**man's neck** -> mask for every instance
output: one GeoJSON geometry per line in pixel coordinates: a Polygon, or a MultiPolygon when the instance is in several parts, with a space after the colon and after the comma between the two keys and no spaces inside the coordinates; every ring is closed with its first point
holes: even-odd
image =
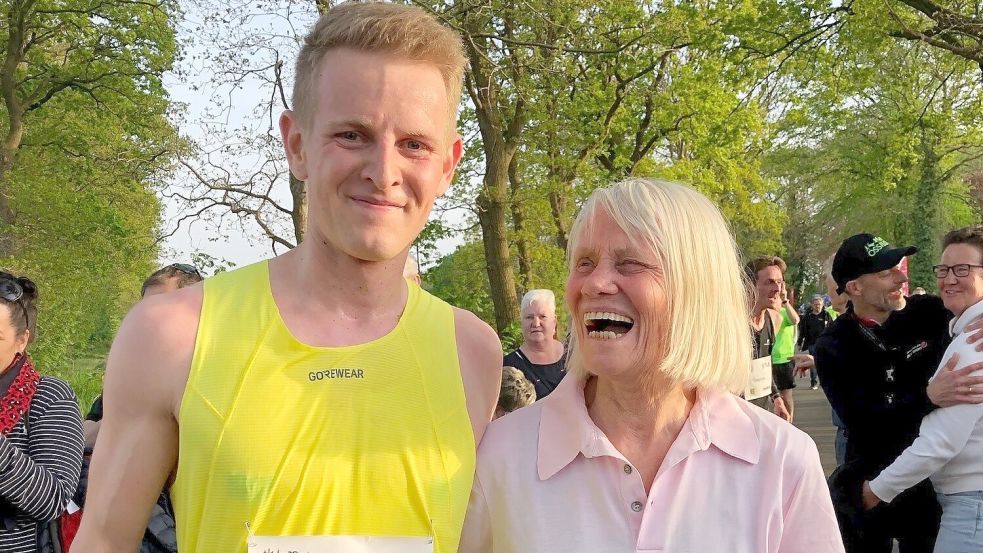
{"type": "Polygon", "coordinates": [[[872,320],[882,325],[889,317],[892,311],[886,311],[858,301],[854,298],[853,303],[853,311],[856,316],[862,319],[872,320]]]}
{"type": "Polygon", "coordinates": [[[769,308],[768,304],[762,304],[756,303],[751,310],[751,319],[752,325],[755,329],[759,329],[763,328],[766,319],[765,318],[769,316],[767,312],[769,308]]]}
{"type": "Polygon", "coordinates": [[[380,337],[393,329],[405,307],[408,290],[402,271],[405,261],[405,254],[390,260],[379,262],[368,262],[354,258],[327,245],[307,239],[295,249],[271,261],[270,277],[274,298],[285,322],[298,338],[312,345],[337,346],[358,344],[380,337]]]}

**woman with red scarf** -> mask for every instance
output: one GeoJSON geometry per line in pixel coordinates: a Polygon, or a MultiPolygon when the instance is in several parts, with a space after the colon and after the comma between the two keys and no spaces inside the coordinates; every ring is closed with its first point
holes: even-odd
{"type": "Polygon", "coordinates": [[[50,543],[45,536],[47,525],[64,511],[77,486],[81,464],[83,443],[81,420],[77,399],[71,387],[59,379],[38,375],[25,351],[33,337],[37,316],[37,286],[28,279],[0,271],[0,553],[42,553],[50,543]]]}

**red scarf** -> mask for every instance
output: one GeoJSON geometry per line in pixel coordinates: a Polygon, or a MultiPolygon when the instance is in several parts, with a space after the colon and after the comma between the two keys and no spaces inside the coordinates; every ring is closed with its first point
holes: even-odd
{"type": "Polygon", "coordinates": [[[9,388],[0,400],[0,435],[7,436],[22,418],[28,413],[31,402],[36,392],[40,376],[36,371],[26,354],[17,353],[14,359],[4,372],[8,370],[15,370],[19,372],[9,388]]]}

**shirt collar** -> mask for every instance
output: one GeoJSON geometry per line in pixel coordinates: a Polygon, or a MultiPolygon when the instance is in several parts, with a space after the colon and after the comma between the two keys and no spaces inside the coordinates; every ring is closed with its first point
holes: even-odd
{"type": "MultiPolygon", "coordinates": [[[[547,480],[571,463],[581,454],[586,458],[608,456],[623,459],[622,455],[610,443],[588,414],[584,396],[585,377],[569,373],[551,394],[542,400],[543,404],[539,430],[537,467],[540,480],[547,480]]],[[[759,439],[752,420],[737,402],[745,401],[725,391],[701,389],[688,418],[664,461],[665,465],[674,464],[694,452],[706,450],[712,445],[730,456],[755,465],[760,457],[759,439]]]]}
{"type": "Polygon", "coordinates": [[[950,333],[954,336],[964,331],[967,326],[983,315],[983,299],[968,308],[957,318],[950,322],[950,333]]]}

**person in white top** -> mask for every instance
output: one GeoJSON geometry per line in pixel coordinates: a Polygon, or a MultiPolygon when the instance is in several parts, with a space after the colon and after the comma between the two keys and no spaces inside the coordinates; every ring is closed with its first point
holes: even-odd
{"type": "MultiPolygon", "coordinates": [[[[882,501],[890,502],[904,490],[929,476],[938,495],[943,511],[941,526],[935,546],[934,553],[964,553],[983,550],[983,404],[960,404],[935,410],[923,419],[918,438],[890,465],[875,478],[863,485],[863,501],[866,509],[874,508],[882,501]]],[[[943,366],[955,357],[960,368],[983,360],[983,354],[970,344],[967,326],[983,317],[983,224],[948,232],[943,241],[944,249],[941,264],[934,267],[944,305],[956,316],[949,327],[954,338],[943,357],[943,366]]]]}

